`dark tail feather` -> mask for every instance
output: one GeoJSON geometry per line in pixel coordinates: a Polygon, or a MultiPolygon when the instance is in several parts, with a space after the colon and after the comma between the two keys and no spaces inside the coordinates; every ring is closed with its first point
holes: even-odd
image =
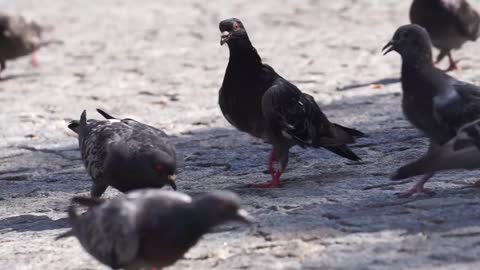
{"type": "Polygon", "coordinates": [[[104,118],[109,119],[116,119],[116,118],[110,115],[102,110],[97,108],[98,109],[96,109],[99,114],[101,114],[104,118]]]}
{"type": "MultiPolygon", "coordinates": [[[[68,209],[68,212],[69,220],[71,224],[75,223],[78,216],[75,206],[71,205],[70,205],[68,209]]],[[[66,232],[61,234],[54,238],[57,240],[75,235],[72,229],[71,229],[66,232]]]]}
{"type": "Polygon", "coordinates": [[[334,125],[342,129],[350,135],[354,137],[361,137],[366,136],[366,134],[358,130],[351,128],[346,127],[338,124],[334,123],[334,125]]]}
{"type": "Polygon", "coordinates": [[[393,180],[400,180],[432,172],[432,170],[430,169],[435,161],[434,159],[427,155],[415,161],[403,166],[398,169],[391,175],[390,179],[393,180]]]}
{"type": "Polygon", "coordinates": [[[81,115],[80,120],[80,122],[79,122],[81,126],[86,126],[87,122],[86,115],[86,110],[84,110],[81,115]]]}
{"type": "Polygon", "coordinates": [[[359,157],[345,145],[340,145],[342,146],[325,146],[324,148],[338,155],[349,159],[353,161],[359,161],[362,159],[359,157]]]}
{"type": "Polygon", "coordinates": [[[88,207],[92,207],[97,206],[101,204],[105,201],[104,199],[88,197],[76,196],[71,199],[72,203],[76,203],[80,205],[88,207]]]}

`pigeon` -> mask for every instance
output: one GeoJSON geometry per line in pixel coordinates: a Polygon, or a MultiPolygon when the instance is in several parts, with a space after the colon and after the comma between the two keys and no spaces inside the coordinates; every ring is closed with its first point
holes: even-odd
{"type": "Polygon", "coordinates": [[[428,32],[431,38],[433,45],[440,50],[435,63],[439,63],[447,55],[449,59],[449,66],[447,71],[458,69],[457,64],[453,59],[451,53],[451,49],[459,49],[466,41],[476,41],[480,34],[480,17],[477,11],[472,8],[466,0],[414,0],[411,6],[410,13],[410,19],[413,24],[417,24],[425,28],[428,32]]]}
{"type": "Polygon", "coordinates": [[[42,41],[42,35],[43,29],[37,22],[28,22],[21,16],[11,16],[4,13],[0,13],[0,72],[6,68],[6,61],[31,54],[31,62],[32,66],[38,66],[38,62],[36,58],[35,53],[38,49],[52,43],[57,43],[60,41],[42,41]]]}
{"type": "Polygon", "coordinates": [[[174,264],[177,260],[181,259],[186,252],[197,243],[201,236],[210,231],[213,227],[229,221],[237,221],[251,224],[254,220],[252,216],[245,210],[240,207],[240,199],[235,193],[224,191],[216,191],[193,198],[185,194],[173,191],[153,189],[143,189],[130,192],[110,200],[104,200],[99,198],[75,197],[71,201],[88,207],[85,213],[79,214],[73,204],[69,207],[68,214],[72,229],[56,237],[57,240],[67,237],[75,236],[86,251],[100,262],[114,269],[136,270],[154,267],[158,269],[174,264]]]}
{"type": "MultiPolygon", "coordinates": [[[[454,138],[461,127],[480,118],[480,88],[475,85],[455,79],[433,65],[431,43],[428,33],[423,27],[413,24],[400,26],[392,38],[383,48],[385,55],[394,50],[402,56],[401,80],[403,91],[402,106],[404,114],[409,121],[429,138],[430,144],[426,156],[436,153],[437,149],[454,138]]],[[[416,193],[432,193],[424,188],[424,184],[433,176],[433,172],[429,172],[411,189],[399,195],[403,197],[408,197],[416,193]]],[[[398,179],[394,174],[393,179],[398,179]]],[[[401,167],[398,171],[404,171],[401,167]]]]}
{"type": "Polygon", "coordinates": [[[86,110],[81,115],[80,120],[71,121],[68,127],[78,134],[79,144],[82,159],[87,170],[93,181],[91,192],[91,197],[100,197],[105,191],[107,187],[111,186],[123,192],[144,188],[160,188],[167,184],[176,190],[175,178],[176,166],[176,156],[175,147],[168,140],[168,136],[162,131],[158,129],[131,119],[118,119],[101,110],[96,109],[107,120],[100,120],[86,119],[86,110]]]}
{"type": "Polygon", "coordinates": [[[288,162],[288,153],[290,148],[295,145],[318,148],[323,147],[336,154],[354,161],[361,160],[358,156],[350,150],[346,144],[355,143],[355,137],[364,136],[362,132],[330,122],[320,109],[312,96],[302,92],[293,84],[276,73],[272,67],[263,63],[259,55],[250,40],[243,24],[239,19],[233,18],[219,22],[221,36],[220,45],[228,44],[230,55],[224,78],[219,94],[219,104],[222,112],[227,121],[239,130],[261,139],[273,145],[268,165],[268,169],[272,177],[271,182],[253,186],[259,188],[273,188],[281,186],[280,177],[285,170],[288,162]],[[278,166],[273,166],[278,162],[278,166]]]}
{"type": "MultiPolygon", "coordinates": [[[[419,175],[433,173],[438,171],[460,169],[476,169],[480,168],[480,119],[467,124],[459,129],[456,136],[446,143],[440,146],[433,151],[428,153],[419,159],[409,164],[402,167],[393,174],[391,179],[399,180],[419,175]]],[[[480,181],[477,181],[473,186],[480,187],[480,181]]]]}

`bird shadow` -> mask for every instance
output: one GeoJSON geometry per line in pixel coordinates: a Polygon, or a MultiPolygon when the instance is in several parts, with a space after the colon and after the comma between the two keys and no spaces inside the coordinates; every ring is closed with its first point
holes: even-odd
{"type": "Polygon", "coordinates": [[[0,231],[8,230],[13,231],[19,232],[34,231],[40,231],[60,229],[69,227],[68,218],[62,218],[54,220],[49,217],[45,215],[35,215],[25,214],[27,215],[22,215],[4,218],[5,219],[0,219],[0,231]]]}
{"type": "Polygon", "coordinates": [[[3,76],[0,76],[0,82],[3,82],[15,79],[22,78],[37,77],[41,74],[39,73],[24,73],[22,74],[15,74],[3,76]]]}
{"type": "Polygon", "coordinates": [[[381,79],[373,81],[366,83],[361,83],[349,85],[337,88],[337,91],[346,91],[358,88],[366,87],[366,86],[378,84],[384,85],[388,85],[398,83],[400,82],[400,78],[383,78],[385,79],[381,79]]]}

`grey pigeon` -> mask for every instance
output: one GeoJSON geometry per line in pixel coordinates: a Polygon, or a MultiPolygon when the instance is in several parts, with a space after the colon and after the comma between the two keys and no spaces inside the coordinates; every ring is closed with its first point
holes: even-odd
{"type": "Polygon", "coordinates": [[[83,112],[79,121],[74,120],[67,126],[78,134],[80,152],[86,168],[93,181],[91,192],[91,197],[100,197],[105,191],[107,187],[111,186],[123,192],[143,188],[160,188],[167,184],[176,189],[175,179],[176,165],[176,158],[175,147],[169,142],[168,137],[164,132],[158,129],[131,119],[117,119],[98,109],[96,110],[107,119],[103,120],[86,119],[86,111],[83,112]]]}
{"type": "Polygon", "coordinates": [[[472,8],[466,0],[414,0],[411,6],[410,13],[410,19],[412,23],[425,27],[431,38],[433,45],[438,48],[440,52],[436,59],[436,63],[440,62],[444,57],[448,55],[449,61],[449,66],[447,71],[454,70],[458,68],[456,63],[453,59],[451,53],[451,49],[458,49],[467,41],[476,41],[480,34],[480,17],[477,11],[472,8]]]}
{"type": "MultiPolygon", "coordinates": [[[[456,136],[446,143],[427,153],[426,155],[415,161],[402,167],[393,174],[392,179],[397,180],[424,174],[434,173],[438,171],[458,169],[476,169],[480,168],[480,120],[475,121],[467,124],[459,129],[456,136]]],[[[478,181],[474,185],[480,188],[480,181],[478,181]]]]}
{"type": "Polygon", "coordinates": [[[213,227],[228,221],[253,222],[252,218],[240,205],[240,198],[233,193],[225,191],[218,191],[203,195],[193,199],[188,195],[172,191],[153,189],[143,189],[134,191],[107,201],[95,198],[74,197],[72,201],[89,207],[85,213],[78,214],[75,206],[69,206],[69,218],[72,229],[57,237],[57,239],[71,236],[75,236],[86,251],[99,261],[113,269],[125,269],[129,270],[151,268],[162,268],[173,264],[182,257],[206,233],[213,227]]]}
{"type": "Polygon", "coordinates": [[[34,67],[38,65],[34,52],[42,47],[52,43],[59,42],[57,41],[42,41],[42,34],[43,30],[41,26],[35,22],[28,22],[21,16],[11,16],[4,13],[0,13],[0,72],[6,68],[6,61],[31,54],[31,63],[34,67]]]}
{"type": "MultiPolygon", "coordinates": [[[[452,139],[460,128],[466,124],[480,118],[480,88],[472,84],[460,81],[435,68],[432,62],[432,54],[429,35],[423,27],[413,24],[399,27],[391,41],[383,48],[386,54],[392,51],[397,51],[402,57],[401,79],[403,91],[402,108],[407,119],[430,139],[430,144],[427,156],[437,151],[437,149],[452,139]]],[[[433,172],[425,175],[421,181],[410,190],[401,194],[402,197],[407,197],[420,192],[430,192],[424,189],[424,185],[433,174],[433,172]]],[[[399,171],[404,170],[400,167],[399,171]]]]}
{"type": "Polygon", "coordinates": [[[300,91],[297,87],[276,73],[272,67],[263,63],[256,50],[252,45],[242,22],[235,18],[220,21],[219,27],[221,34],[221,45],[228,44],[230,55],[222,86],[219,92],[219,104],[222,112],[228,122],[238,129],[251,135],[260,138],[273,145],[268,167],[272,178],[272,182],[253,186],[261,188],[281,187],[280,177],[285,170],[288,162],[289,149],[296,144],[302,147],[323,147],[336,154],[354,161],[361,159],[345,145],[355,142],[355,136],[363,136],[362,132],[336,124],[330,122],[320,109],[313,97],[300,91]],[[274,163],[279,161],[279,168],[275,168],[274,163]]]}

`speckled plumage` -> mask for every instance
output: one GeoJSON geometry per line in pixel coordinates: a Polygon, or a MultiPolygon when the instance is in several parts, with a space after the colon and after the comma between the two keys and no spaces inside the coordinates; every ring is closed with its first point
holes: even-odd
{"type": "Polygon", "coordinates": [[[168,137],[164,132],[158,129],[131,119],[116,119],[102,111],[97,110],[108,119],[103,120],[86,119],[86,111],[83,112],[80,121],[72,121],[68,127],[78,134],[80,151],[85,166],[94,183],[92,187],[91,196],[100,197],[107,187],[111,186],[123,192],[135,189],[150,187],[163,187],[166,183],[176,189],[174,181],[176,165],[175,147],[169,142],[168,137]]]}
{"type": "MultiPolygon", "coordinates": [[[[402,57],[402,78],[401,78],[403,93],[402,106],[404,114],[411,123],[425,134],[430,140],[429,154],[437,151],[436,149],[448,142],[455,136],[460,128],[466,124],[480,118],[480,88],[472,84],[460,81],[448,75],[444,72],[434,67],[432,63],[432,54],[429,36],[425,29],[416,24],[401,26],[395,33],[392,39],[385,47],[389,51],[396,50],[402,57]]],[[[423,190],[423,184],[434,174],[429,174],[424,177],[414,189],[423,190]]],[[[406,192],[406,196],[411,194],[406,192]]],[[[400,170],[404,170],[403,166],[400,170]]]]}
{"type": "Polygon", "coordinates": [[[477,11],[472,8],[466,0],[413,0],[410,11],[410,19],[412,23],[417,24],[425,28],[428,32],[431,38],[433,45],[438,48],[440,52],[437,58],[437,62],[441,61],[444,56],[448,55],[450,59],[450,65],[449,69],[456,69],[455,63],[452,59],[450,52],[453,49],[459,49],[466,41],[476,41],[480,33],[480,17],[477,11]]]}
{"type": "Polygon", "coordinates": [[[179,259],[206,233],[213,227],[222,223],[235,220],[250,223],[252,219],[245,210],[240,208],[240,199],[234,193],[223,191],[218,191],[203,195],[193,199],[187,195],[171,191],[148,189],[144,189],[130,192],[125,195],[106,201],[100,199],[77,197],[72,201],[90,207],[84,214],[78,214],[75,206],[69,206],[69,217],[72,229],[61,235],[57,239],[70,236],[75,236],[87,252],[101,262],[115,269],[147,269],[152,267],[161,268],[173,264],[179,259]]]}
{"type": "Polygon", "coordinates": [[[230,51],[230,56],[224,79],[219,94],[219,104],[222,112],[228,122],[238,129],[251,135],[260,138],[273,145],[273,148],[269,164],[269,169],[272,175],[272,183],[265,185],[257,185],[257,187],[275,187],[280,184],[279,178],[287,166],[289,149],[296,144],[302,147],[323,147],[337,154],[352,160],[360,160],[345,144],[354,143],[354,137],[364,135],[359,131],[331,123],[318,106],[312,96],[301,92],[296,86],[277,74],[273,68],[263,63],[255,48],[251,44],[246,31],[241,21],[234,18],[222,21],[219,26],[222,36],[221,44],[227,43],[230,51]],[[278,161],[280,166],[278,170],[273,169],[272,161],[278,161]]]}

